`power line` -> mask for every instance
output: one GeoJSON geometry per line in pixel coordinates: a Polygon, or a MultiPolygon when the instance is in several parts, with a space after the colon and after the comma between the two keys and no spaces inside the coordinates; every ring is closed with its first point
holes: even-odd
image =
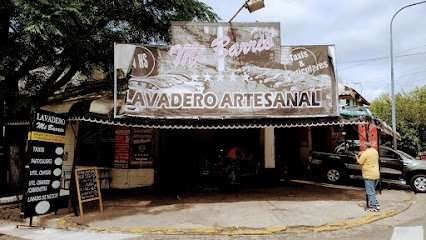
{"type": "MultiPolygon", "coordinates": [[[[409,87],[416,87],[416,84],[412,84],[415,83],[419,83],[423,81],[424,81],[424,82],[426,86],[426,78],[417,78],[419,79],[410,80],[410,84],[409,87]]],[[[401,87],[406,85],[408,83],[406,82],[400,82],[395,84],[397,85],[395,86],[399,86],[401,87]]]]}
{"type": "MultiPolygon", "coordinates": [[[[355,64],[351,63],[354,65],[349,65],[345,67],[339,67],[338,70],[341,71],[346,71],[346,70],[354,68],[363,66],[368,64],[372,64],[372,62],[380,63],[379,62],[378,60],[374,61],[367,60],[362,62],[356,62],[355,64]]],[[[399,55],[393,58],[401,58],[409,56],[422,55],[426,55],[426,52],[423,52],[419,53],[409,54],[399,55]]],[[[390,57],[383,57],[379,60],[385,60],[390,57]]]]}
{"type": "MultiPolygon", "coordinates": [[[[401,72],[397,72],[398,76],[396,77],[400,77],[404,75],[405,74],[409,74],[415,71],[422,70],[426,68],[426,65],[419,65],[412,68],[404,69],[403,68],[401,72]]],[[[389,73],[384,73],[386,74],[381,73],[381,74],[374,75],[369,78],[374,79],[376,80],[379,79],[384,79],[384,78],[389,76],[389,73]]]]}
{"type": "MultiPolygon", "coordinates": [[[[341,68],[342,67],[337,67],[340,68],[338,69],[342,71],[356,67],[362,66],[372,61],[376,61],[388,59],[390,57],[384,56],[382,57],[375,57],[371,58],[361,59],[339,63],[339,65],[341,64],[345,64],[349,65],[349,66],[341,68]]],[[[426,44],[424,44],[418,46],[402,50],[400,53],[402,52],[406,52],[417,49],[421,48],[426,47],[426,44]]],[[[403,56],[408,54],[402,54],[404,55],[400,55],[396,56],[396,58],[401,57],[405,57],[403,56]]],[[[416,54],[423,54],[421,53],[413,53],[416,54]]]]}
{"type": "MultiPolygon", "coordinates": [[[[383,59],[390,58],[385,56],[386,57],[375,57],[371,58],[361,59],[350,61],[342,62],[342,64],[344,64],[348,63],[361,61],[365,60],[376,59],[376,58],[383,59]]],[[[421,44],[423,45],[418,45],[418,46],[406,49],[401,50],[399,53],[403,52],[407,52],[413,50],[421,48],[426,47],[426,44],[421,44]]]]}
{"type": "MultiPolygon", "coordinates": [[[[426,73],[426,69],[419,71],[413,71],[418,69],[420,68],[414,68],[409,71],[403,72],[401,73],[396,76],[397,79],[404,79],[411,76],[419,74],[426,73]]],[[[370,78],[369,80],[365,80],[362,82],[367,83],[377,82],[380,80],[385,80],[389,77],[382,75],[379,76],[370,78]]],[[[361,82],[357,79],[353,80],[347,80],[345,81],[350,82],[354,83],[361,82]]],[[[414,80],[412,81],[416,81],[418,80],[414,80]]]]}
{"type": "Polygon", "coordinates": [[[426,47],[426,44],[422,45],[416,47],[410,48],[403,50],[404,52],[407,51],[408,51],[421,48],[424,47],[426,47]]]}

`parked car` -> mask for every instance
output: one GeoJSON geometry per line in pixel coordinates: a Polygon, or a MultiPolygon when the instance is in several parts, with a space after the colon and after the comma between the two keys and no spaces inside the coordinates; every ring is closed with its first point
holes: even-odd
{"type": "MultiPolygon", "coordinates": [[[[426,161],[418,160],[403,151],[397,150],[396,151],[386,146],[380,146],[379,148],[381,180],[384,182],[410,185],[413,191],[418,192],[426,192],[426,161]]],[[[328,181],[332,183],[336,183],[348,178],[357,179],[362,179],[360,166],[356,161],[356,154],[358,154],[359,148],[359,144],[351,144],[344,142],[337,147],[333,153],[313,151],[310,160],[310,167],[312,171],[323,176],[328,181]]]]}

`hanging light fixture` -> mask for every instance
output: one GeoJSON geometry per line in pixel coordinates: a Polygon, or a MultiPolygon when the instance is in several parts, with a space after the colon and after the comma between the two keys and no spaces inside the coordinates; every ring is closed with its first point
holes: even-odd
{"type": "Polygon", "coordinates": [[[256,11],[265,7],[264,0],[247,0],[233,16],[228,22],[229,23],[233,22],[232,21],[244,7],[247,8],[250,13],[256,11]]]}
{"type": "Polygon", "coordinates": [[[246,7],[250,13],[256,11],[265,7],[264,0],[250,0],[246,3],[246,7]]]}

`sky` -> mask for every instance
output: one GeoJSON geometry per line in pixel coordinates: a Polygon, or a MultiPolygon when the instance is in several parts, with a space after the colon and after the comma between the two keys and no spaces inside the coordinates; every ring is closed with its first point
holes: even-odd
{"type": "MultiPolygon", "coordinates": [[[[265,0],[265,8],[252,13],[250,13],[244,8],[232,22],[281,22],[281,40],[284,45],[334,44],[336,48],[337,75],[340,82],[354,88],[370,101],[383,94],[390,93],[391,86],[390,79],[390,37],[389,28],[391,17],[399,8],[418,1],[386,0],[265,0]]],[[[396,92],[408,92],[414,88],[426,85],[426,3],[404,9],[395,19],[393,25],[393,34],[395,78],[395,86],[396,92]]],[[[223,21],[227,22],[245,1],[241,0],[201,0],[211,6],[223,21]]]]}

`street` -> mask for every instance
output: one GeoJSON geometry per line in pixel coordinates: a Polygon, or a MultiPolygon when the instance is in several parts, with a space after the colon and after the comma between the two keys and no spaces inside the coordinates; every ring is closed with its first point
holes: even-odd
{"type": "MultiPolygon", "coordinates": [[[[294,239],[298,240],[331,239],[383,239],[389,240],[412,239],[425,239],[426,215],[426,194],[413,194],[409,191],[403,189],[397,190],[385,190],[379,197],[383,204],[382,214],[386,212],[392,205],[387,202],[389,198],[400,198],[404,196],[412,196],[411,205],[404,207],[399,214],[371,222],[365,220],[367,215],[360,210],[363,216],[359,220],[347,214],[346,223],[340,225],[338,213],[346,214],[344,208],[352,208],[362,203],[357,195],[364,193],[361,188],[323,184],[302,185],[298,182],[286,189],[281,189],[291,195],[289,199],[282,196],[286,194],[273,196],[266,202],[273,205],[273,212],[269,213],[260,193],[254,193],[252,201],[243,194],[238,198],[241,202],[230,203],[229,197],[217,197],[228,203],[212,203],[217,206],[212,208],[208,203],[211,198],[205,199],[203,205],[207,212],[202,212],[193,199],[186,197],[187,207],[180,208],[175,211],[173,205],[165,205],[166,212],[157,211],[154,215],[148,214],[147,220],[143,215],[131,215],[115,218],[108,217],[107,221],[97,220],[90,223],[81,223],[80,228],[55,228],[51,223],[46,229],[36,228],[16,227],[16,222],[8,222],[4,220],[0,226],[0,240],[13,239],[120,239],[234,239],[294,239]],[[189,221],[188,225],[199,226],[197,220],[208,224],[209,218],[218,220],[222,211],[229,214],[230,224],[237,222],[241,224],[221,232],[209,232],[205,229],[200,235],[194,230],[185,234],[173,232],[173,220],[176,226],[186,226],[184,221],[189,221]],[[248,228],[240,227],[245,223],[254,226],[265,226],[273,221],[280,220],[282,225],[288,226],[284,231],[268,234],[264,232],[257,234],[248,228]],[[161,232],[149,231],[149,218],[158,224],[162,223],[166,224],[161,232]],[[125,228],[129,230],[119,232],[113,229],[121,224],[128,226],[146,226],[142,228],[125,228]],[[298,189],[311,192],[315,197],[306,200],[306,195],[298,193],[298,189]],[[326,200],[325,196],[319,194],[325,190],[329,191],[330,200],[326,200]],[[276,213],[275,209],[287,209],[288,214],[276,213]],[[287,208],[282,206],[293,204],[288,200],[295,201],[294,206],[287,208]],[[353,201],[346,199],[351,196],[359,200],[353,201]],[[238,210],[238,205],[247,210],[238,210]],[[244,217],[233,216],[237,213],[244,217]],[[314,189],[323,189],[313,193],[314,189]],[[179,218],[185,220],[179,224],[179,218]],[[257,218],[258,225],[253,225],[257,218]],[[254,199],[261,199],[259,203],[254,199]],[[310,210],[304,212],[303,208],[310,210]],[[291,227],[294,222],[296,227],[291,227]],[[300,202],[304,197],[305,201],[300,202]],[[194,210],[197,214],[193,215],[194,210]],[[99,227],[103,225],[104,229],[99,227]]],[[[222,224],[226,224],[226,220],[221,220],[222,224]]],[[[110,206],[110,211],[117,211],[110,206]]],[[[273,190],[266,190],[271,194],[273,190]]],[[[214,220],[210,221],[214,224],[214,220]]]]}
{"type": "Polygon", "coordinates": [[[240,240],[244,239],[347,240],[426,240],[426,31],[426,0],[365,1],[201,0],[173,0],[99,1],[90,0],[44,1],[1,0],[0,9],[0,236],[0,240],[187,240],[240,240]]]}
{"type": "Polygon", "coordinates": [[[334,231],[314,232],[295,234],[284,234],[261,236],[177,236],[157,236],[153,235],[149,236],[144,236],[136,239],[201,239],[205,240],[209,239],[230,239],[234,240],[245,239],[278,239],[307,240],[327,239],[350,240],[357,239],[370,240],[401,240],[405,239],[416,240],[421,240],[426,239],[426,235],[424,230],[426,227],[426,212],[423,210],[426,209],[426,195],[422,194],[417,194],[415,203],[408,209],[404,212],[396,216],[359,227],[348,229],[334,231]],[[397,234],[405,230],[407,234],[397,234]]]}

